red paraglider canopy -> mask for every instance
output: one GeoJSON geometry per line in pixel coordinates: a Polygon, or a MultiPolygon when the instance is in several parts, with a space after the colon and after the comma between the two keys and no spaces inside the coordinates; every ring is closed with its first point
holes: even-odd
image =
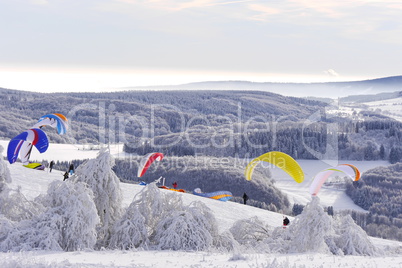
{"type": "Polygon", "coordinates": [[[145,174],[147,170],[151,165],[154,161],[160,161],[162,160],[164,156],[162,153],[157,153],[150,153],[146,155],[142,158],[140,163],[139,165],[137,177],[141,177],[145,174]]]}

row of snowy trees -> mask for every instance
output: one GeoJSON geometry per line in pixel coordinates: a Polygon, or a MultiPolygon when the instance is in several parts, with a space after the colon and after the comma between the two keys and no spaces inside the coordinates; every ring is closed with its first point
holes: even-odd
{"type": "Polygon", "coordinates": [[[66,181],[55,181],[51,183],[46,194],[37,197],[33,202],[25,199],[20,191],[13,192],[7,186],[11,179],[6,165],[0,159],[0,250],[4,252],[10,251],[49,250],[75,251],[85,249],[104,249],[183,250],[218,250],[240,254],[240,252],[319,252],[340,255],[376,255],[381,253],[372,243],[363,230],[354,223],[350,216],[333,219],[320,207],[318,197],[305,207],[301,214],[295,218],[287,229],[278,228],[272,229],[257,218],[253,218],[236,222],[229,231],[219,233],[217,221],[211,210],[201,202],[194,202],[189,205],[183,205],[181,195],[160,191],[153,182],[141,191],[127,208],[123,208],[119,180],[112,170],[113,160],[108,152],[103,150],[96,159],[90,160],[80,166],[73,177],[66,181]]]}
{"type": "Polygon", "coordinates": [[[367,122],[354,122],[345,118],[344,122],[336,123],[337,134],[330,132],[329,126],[334,123],[328,122],[322,122],[307,126],[303,122],[285,122],[255,123],[247,125],[248,130],[240,131],[241,127],[237,125],[233,130],[231,125],[211,126],[187,128],[184,132],[171,133],[154,137],[146,142],[138,139],[125,143],[123,150],[128,153],[132,153],[142,155],[150,152],[159,151],[168,155],[183,156],[199,154],[218,157],[225,157],[229,156],[242,158],[255,157],[272,150],[280,151],[288,154],[297,159],[316,159],[325,154],[343,160],[388,160],[392,163],[402,161],[402,149],[400,145],[402,140],[402,125],[392,120],[382,119],[372,119],[367,122]],[[332,147],[333,152],[329,152],[328,144],[332,147]]]}

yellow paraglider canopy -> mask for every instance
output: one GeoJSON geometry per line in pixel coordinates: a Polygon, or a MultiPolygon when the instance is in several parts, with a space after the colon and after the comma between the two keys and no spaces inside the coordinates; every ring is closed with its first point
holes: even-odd
{"type": "Polygon", "coordinates": [[[302,169],[298,163],[289,155],[282,152],[275,151],[271,151],[256,158],[251,161],[247,166],[245,170],[245,175],[246,179],[250,181],[252,177],[253,171],[256,165],[261,161],[267,162],[272,164],[282,169],[288,174],[298,183],[304,182],[304,173],[302,169]]]}

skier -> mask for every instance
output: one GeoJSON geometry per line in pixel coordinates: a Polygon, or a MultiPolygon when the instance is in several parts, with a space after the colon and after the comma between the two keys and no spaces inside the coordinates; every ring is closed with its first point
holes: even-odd
{"type": "Polygon", "coordinates": [[[53,159],[50,163],[49,168],[49,172],[51,172],[54,165],[54,162],[53,159]]]}
{"type": "Polygon", "coordinates": [[[69,178],[69,173],[70,172],[66,171],[63,176],[64,176],[63,182],[64,181],[68,178],[69,178]]]}
{"type": "Polygon", "coordinates": [[[246,203],[249,198],[245,192],[244,191],[243,198],[244,203],[246,206],[246,203]]]}
{"type": "Polygon", "coordinates": [[[74,167],[73,163],[71,163],[69,168],[69,172],[71,176],[74,172],[74,167]]]}
{"type": "Polygon", "coordinates": [[[176,189],[178,184],[177,184],[176,180],[172,185],[173,185],[174,189],[176,189]]]}

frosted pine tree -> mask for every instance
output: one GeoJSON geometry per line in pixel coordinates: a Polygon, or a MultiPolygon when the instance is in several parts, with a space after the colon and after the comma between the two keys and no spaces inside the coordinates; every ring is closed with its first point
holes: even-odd
{"type": "MultiPolygon", "coordinates": [[[[47,209],[42,213],[29,220],[25,220],[14,224],[14,228],[10,229],[7,235],[0,239],[0,251],[27,251],[35,249],[50,250],[60,250],[71,251],[89,248],[92,249],[96,242],[96,226],[99,222],[99,218],[94,204],[92,191],[86,187],[85,183],[76,183],[55,181],[50,184],[47,195],[41,198],[43,204],[47,209]]],[[[10,222],[2,221],[5,226],[10,226],[10,222]]]]}
{"type": "Polygon", "coordinates": [[[94,194],[94,200],[101,223],[98,229],[98,247],[107,247],[109,242],[112,228],[116,220],[121,217],[122,209],[122,196],[119,179],[112,170],[112,168],[115,164],[114,160],[110,154],[106,149],[101,149],[96,159],[91,159],[80,165],[77,169],[71,180],[75,182],[85,182],[94,194]]]}
{"type": "Polygon", "coordinates": [[[323,253],[329,253],[330,251],[326,243],[326,239],[334,234],[332,223],[332,219],[330,217],[319,204],[319,198],[315,196],[310,203],[307,204],[302,213],[295,218],[286,231],[289,231],[291,239],[289,242],[289,252],[294,253],[308,252],[323,253]]]}
{"type": "Polygon", "coordinates": [[[374,245],[364,230],[356,224],[350,215],[346,215],[344,216],[338,216],[336,223],[336,232],[338,235],[335,239],[336,244],[342,251],[346,255],[361,255],[372,256],[376,255],[380,252],[374,245]]]}

